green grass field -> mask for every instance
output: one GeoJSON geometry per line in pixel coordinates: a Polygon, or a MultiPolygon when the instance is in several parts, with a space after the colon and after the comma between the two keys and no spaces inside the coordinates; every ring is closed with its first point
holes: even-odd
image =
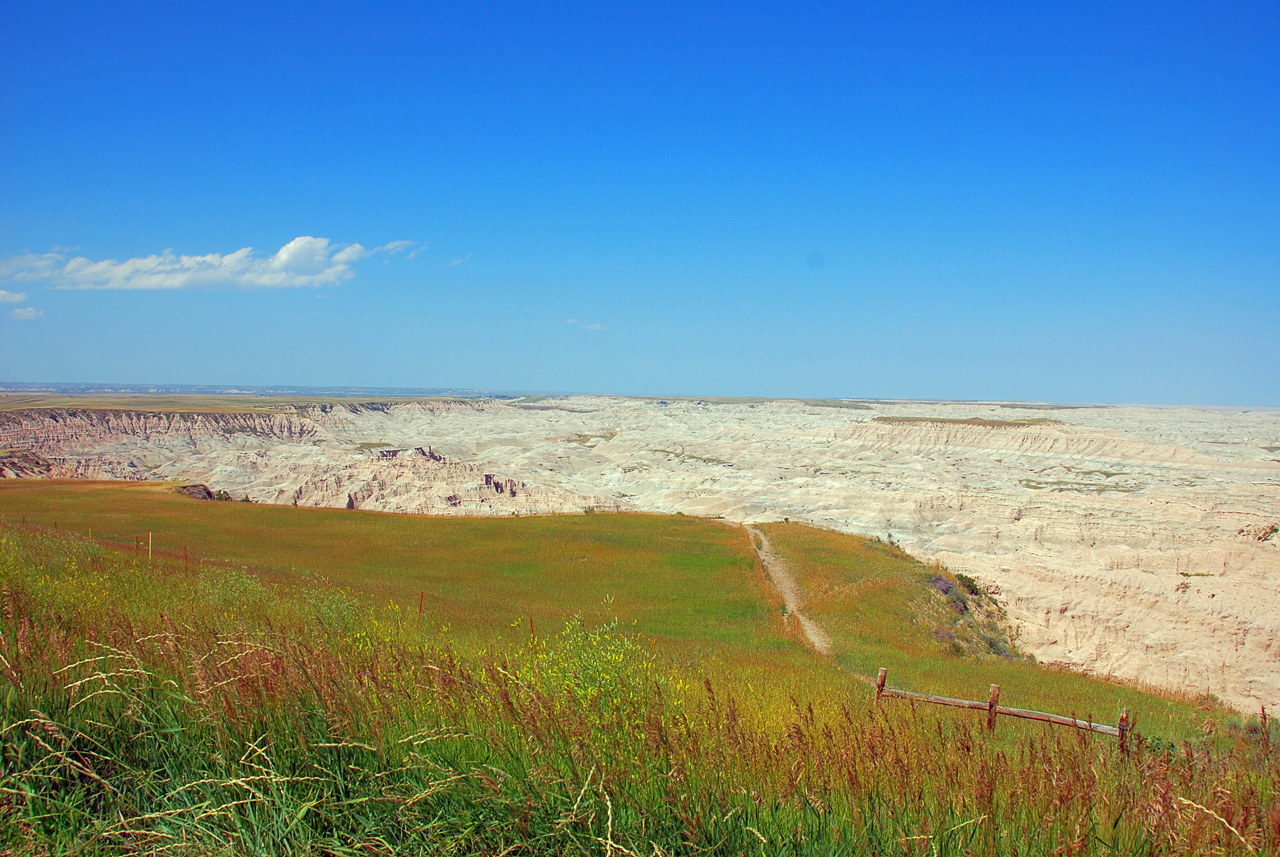
{"type": "Polygon", "coordinates": [[[573,614],[595,623],[619,617],[639,631],[675,648],[739,657],[796,658],[804,654],[785,636],[785,628],[758,572],[746,535],[740,528],[694,518],[637,514],[491,518],[441,518],[193,500],[176,494],[172,485],[148,483],[16,480],[0,484],[0,518],[58,528],[131,550],[150,541],[155,554],[177,559],[185,555],[236,568],[246,567],[266,579],[283,582],[316,576],[417,617],[422,603],[425,623],[486,639],[527,633],[529,620],[552,628],[573,614]]]}
{"type": "Polygon", "coordinates": [[[946,599],[926,581],[935,572],[894,547],[874,540],[797,524],[772,524],[764,529],[809,596],[809,614],[833,636],[835,666],[812,654],[783,619],[780,600],[763,579],[745,530],[724,522],[685,516],[610,514],[508,518],[445,518],[202,501],[180,496],[171,484],[41,480],[0,481],[0,519],[52,527],[132,551],[136,546],[173,560],[184,556],[250,572],[268,581],[290,583],[317,579],[359,594],[417,620],[420,605],[424,624],[474,642],[516,640],[534,627],[555,628],[574,615],[596,624],[616,619],[672,656],[690,663],[711,658],[752,672],[763,686],[814,680],[848,685],[850,695],[862,696],[879,667],[889,667],[893,687],[975,699],[985,698],[988,684],[1001,683],[1004,703],[1114,722],[1127,706],[1147,729],[1176,740],[1200,733],[1206,711],[1183,698],[1000,657],[959,654],[936,630],[963,630],[946,599]]]}
{"type": "Polygon", "coordinates": [[[1040,667],[1007,651],[994,605],[970,592],[963,610],[930,580],[960,580],[881,542],[788,523],[763,528],[809,596],[808,613],[834,637],[829,660],[807,649],[766,583],[745,530],[715,520],[645,515],[593,515],[489,519],[435,518],[193,500],[166,484],[0,481],[0,847],[19,852],[704,854],[1063,854],[1264,853],[1280,845],[1280,760],[1266,754],[1259,730],[1208,704],[1040,667]],[[1114,719],[1121,706],[1134,710],[1142,734],[1127,755],[1112,740],[1004,717],[990,734],[976,713],[872,701],[869,677],[888,666],[892,686],[976,698],[999,682],[1004,704],[1114,719]]]}
{"type": "Polygon", "coordinates": [[[998,656],[1009,641],[1000,634],[995,616],[984,623],[974,602],[991,602],[956,585],[957,597],[949,600],[925,582],[936,575],[949,576],[942,568],[925,566],[895,547],[881,542],[795,524],[772,524],[764,527],[774,550],[783,556],[810,597],[808,613],[831,634],[835,643],[834,658],[854,675],[874,676],[880,666],[889,669],[889,685],[913,691],[984,700],[990,683],[1001,685],[1001,704],[1073,715],[1113,724],[1126,706],[1148,733],[1182,739],[1200,732],[1207,713],[1223,714],[1221,708],[1159,691],[1040,666],[1024,658],[998,656]],[[955,639],[974,643],[962,649],[952,643],[955,639]],[[970,602],[959,613],[960,600],[970,602]]]}

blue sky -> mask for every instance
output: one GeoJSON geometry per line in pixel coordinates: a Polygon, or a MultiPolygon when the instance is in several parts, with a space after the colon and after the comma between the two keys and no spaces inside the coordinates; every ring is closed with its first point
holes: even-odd
{"type": "Polygon", "coordinates": [[[1280,405],[1280,8],[1273,3],[662,4],[88,4],[0,3],[0,381],[439,387],[668,395],[831,396],[1280,405]]]}

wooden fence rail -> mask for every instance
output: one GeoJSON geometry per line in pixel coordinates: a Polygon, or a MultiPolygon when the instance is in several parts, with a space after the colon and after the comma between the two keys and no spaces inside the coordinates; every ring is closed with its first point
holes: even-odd
{"type": "Polygon", "coordinates": [[[1001,715],[1032,720],[1084,730],[1117,738],[1122,751],[1128,751],[1128,734],[1131,728],[1129,709],[1124,708],[1116,727],[1060,715],[999,705],[1000,686],[992,684],[990,688],[989,698],[987,702],[946,697],[906,691],[886,687],[887,669],[881,667],[876,682],[876,703],[885,697],[920,701],[940,705],[983,711],[987,713],[986,726],[987,730],[994,730],[997,715],[1001,715]]]}

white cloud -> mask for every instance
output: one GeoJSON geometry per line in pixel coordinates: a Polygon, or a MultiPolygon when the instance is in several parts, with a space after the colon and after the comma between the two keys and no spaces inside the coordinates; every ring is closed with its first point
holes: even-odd
{"type": "Polygon", "coordinates": [[[361,245],[357,243],[349,246],[333,254],[332,261],[337,264],[349,264],[372,255],[372,251],[368,251],[361,245]]]}
{"type": "Polygon", "coordinates": [[[270,261],[270,270],[290,273],[301,276],[323,275],[333,267],[349,263],[354,255],[357,259],[364,251],[362,245],[354,244],[333,253],[329,249],[329,239],[301,236],[294,239],[280,249],[270,261]]]}
{"type": "Polygon", "coordinates": [[[43,315],[43,310],[39,310],[32,307],[15,308],[11,312],[11,317],[17,320],[33,320],[37,319],[43,315]]]}
{"type": "Polygon", "coordinates": [[[582,326],[583,329],[588,330],[602,330],[607,329],[605,325],[595,323],[591,324],[587,324],[582,326]]]}
{"type": "Polygon", "coordinates": [[[20,303],[25,301],[27,297],[25,293],[19,292],[9,292],[0,288],[0,303],[20,303]]]}
{"type": "Polygon", "coordinates": [[[451,266],[457,266],[462,264],[467,261],[471,258],[471,254],[469,252],[465,257],[457,258],[450,259],[448,264],[451,266]]]}
{"type": "Polygon", "coordinates": [[[94,261],[82,256],[68,258],[61,250],[43,254],[32,254],[0,260],[0,277],[17,282],[40,282],[61,289],[167,289],[232,287],[251,288],[300,287],[331,285],[353,277],[352,264],[379,252],[396,253],[415,243],[395,241],[370,251],[357,243],[345,245],[332,244],[328,238],[298,236],[268,258],[259,258],[250,246],[228,254],[179,255],[170,250],[157,254],[118,261],[113,259],[94,261]]]}

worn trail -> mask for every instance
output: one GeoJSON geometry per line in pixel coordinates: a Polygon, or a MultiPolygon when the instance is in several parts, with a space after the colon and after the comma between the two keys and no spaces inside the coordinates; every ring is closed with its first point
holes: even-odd
{"type": "Polygon", "coordinates": [[[822,656],[830,656],[832,645],[831,636],[815,622],[801,611],[806,602],[801,588],[783,560],[774,553],[766,536],[757,528],[747,525],[746,529],[753,547],[760,559],[767,577],[783,597],[788,614],[795,616],[805,637],[813,648],[822,656]]]}

